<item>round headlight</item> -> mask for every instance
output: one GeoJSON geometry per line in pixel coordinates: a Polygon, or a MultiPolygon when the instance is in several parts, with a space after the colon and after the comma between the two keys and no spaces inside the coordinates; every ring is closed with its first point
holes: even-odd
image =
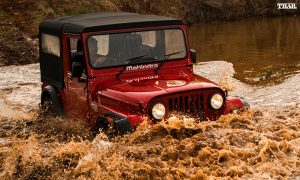
{"type": "Polygon", "coordinates": [[[211,95],[210,103],[212,108],[216,109],[220,109],[222,106],[224,102],[223,96],[221,94],[217,93],[215,94],[212,96],[211,95]]]}
{"type": "Polygon", "coordinates": [[[153,105],[152,108],[151,112],[153,117],[156,119],[161,119],[165,116],[166,110],[165,106],[161,103],[157,103],[153,105]]]}

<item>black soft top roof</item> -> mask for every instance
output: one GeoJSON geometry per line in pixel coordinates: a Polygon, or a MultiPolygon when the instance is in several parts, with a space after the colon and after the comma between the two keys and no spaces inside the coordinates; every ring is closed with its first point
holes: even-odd
{"type": "Polygon", "coordinates": [[[132,28],[155,26],[174,25],[180,25],[184,23],[180,20],[176,19],[167,17],[151,15],[141,15],[136,13],[118,12],[106,12],[102,13],[98,13],[70,16],[60,17],[43,21],[40,25],[40,32],[43,32],[53,34],[61,34],[61,32],[69,33],[73,33],[92,32],[97,31],[117,29],[132,28]]]}

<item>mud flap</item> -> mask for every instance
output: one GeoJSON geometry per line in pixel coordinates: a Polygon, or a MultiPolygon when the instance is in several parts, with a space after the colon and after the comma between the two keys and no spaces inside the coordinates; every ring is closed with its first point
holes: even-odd
{"type": "Polygon", "coordinates": [[[225,114],[237,112],[245,110],[250,109],[250,106],[248,102],[242,97],[239,97],[236,96],[232,97],[228,97],[226,102],[226,106],[223,114],[225,115],[225,114]]]}

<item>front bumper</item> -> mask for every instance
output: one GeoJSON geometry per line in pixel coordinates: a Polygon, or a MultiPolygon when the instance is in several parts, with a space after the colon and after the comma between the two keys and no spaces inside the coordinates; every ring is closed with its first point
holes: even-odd
{"type": "MultiPolygon", "coordinates": [[[[122,114],[118,113],[110,113],[106,115],[108,116],[102,116],[102,118],[106,119],[110,119],[114,121],[114,122],[118,127],[118,128],[122,133],[122,134],[134,131],[139,124],[146,120],[147,121],[151,124],[154,122],[149,119],[149,118],[147,114],[134,114],[128,113],[122,114]]],[[[228,96],[226,100],[226,105],[224,108],[224,110],[218,113],[213,116],[209,112],[209,115],[213,118],[209,118],[207,115],[206,118],[213,120],[219,119],[218,118],[221,114],[225,115],[231,113],[237,112],[249,109],[250,107],[249,103],[243,98],[241,97],[232,97],[228,96]]],[[[203,116],[200,120],[204,120],[203,116]]]]}

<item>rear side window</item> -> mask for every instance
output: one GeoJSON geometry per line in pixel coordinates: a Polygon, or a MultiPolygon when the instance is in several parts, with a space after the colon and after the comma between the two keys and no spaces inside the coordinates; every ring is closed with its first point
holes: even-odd
{"type": "Polygon", "coordinates": [[[77,43],[78,45],[78,40],[80,39],[77,38],[70,38],[70,49],[71,53],[77,52],[77,45],[78,47],[77,43]]]}
{"type": "Polygon", "coordinates": [[[59,38],[56,36],[51,35],[47,34],[42,34],[41,37],[42,45],[41,43],[42,47],[42,52],[54,55],[58,57],[60,57],[60,45],[59,38]]]}

